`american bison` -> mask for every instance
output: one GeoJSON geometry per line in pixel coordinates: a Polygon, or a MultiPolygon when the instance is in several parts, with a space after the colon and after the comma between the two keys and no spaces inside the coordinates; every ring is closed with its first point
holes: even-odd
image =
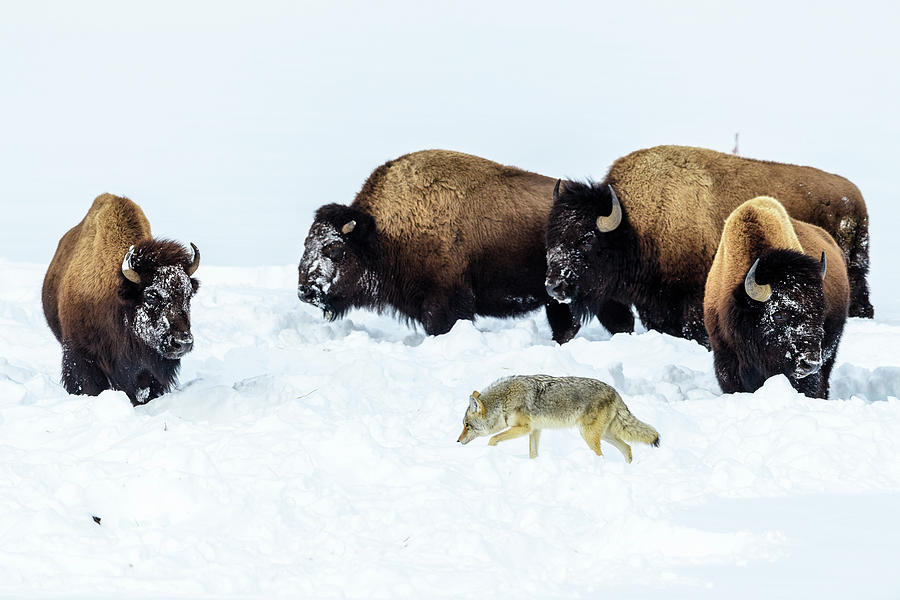
{"type": "Polygon", "coordinates": [[[758,197],[739,206],[728,218],[705,287],[704,316],[714,356],[716,374],[723,392],[754,391],[770,376],[785,374],[795,389],[811,397],[827,398],[830,376],[849,307],[849,284],[841,250],[828,233],[820,228],[789,217],[783,206],[774,198],[758,197]]]}
{"type": "Polygon", "coordinates": [[[544,232],[555,180],[478,157],[450,151],[428,150],[405,155],[375,168],[350,206],[329,203],[318,209],[308,235],[299,268],[298,297],[322,309],[325,317],[333,321],[354,307],[394,311],[405,318],[420,323],[429,335],[445,334],[458,319],[474,319],[476,315],[507,317],[545,307],[554,340],[563,344],[579,330],[568,308],[550,298],[545,290],[546,254],[544,232]]]}
{"type": "Polygon", "coordinates": [[[68,393],[94,395],[111,388],[124,391],[135,405],[144,403],[168,391],[176,382],[181,358],[192,349],[193,339],[190,329],[190,301],[200,285],[192,276],[199,266],[200,253],[192,243],[192,253],[173,241],[152,239],[148,220],[139,206],[127,198],[104,194],[95,199],[85,218],[62,237],[44,279],[42,301],[46,320],[62,347],[62,382],[68,393]]]}
{"type": "Polygon", "coordinates": [[[702,309],[704,284],[726,217],[744,201],[764,194],[779,198],[792,217],[818,225],[830,233],[840,247],[849,272],[851,291],[850,316],[873,316],[866,280],[868,268],[868,220],[866,207],[858,189],[846,179],[813,168],[748,159],[698,148],[662,146],[634,152],[615,161],[602,184],[563,183],[556,195],[547,226],[548,265],[547,292],[562,302],[570,302],[575,316],[584,319],[594,314],[610,332],[632,332],[634,323],[630,307],[634,305],[643,323],[649,328],[706,343],[702,309]]]}

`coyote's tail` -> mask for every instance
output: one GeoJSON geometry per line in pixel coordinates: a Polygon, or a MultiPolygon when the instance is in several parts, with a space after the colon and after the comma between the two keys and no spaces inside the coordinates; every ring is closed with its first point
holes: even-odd
{"type": "Polygon", "coordinates": [[[656,429],[634,417],[623,402],[617,411],[616,415],[611,424],[612,433],[624,441],[629,442],[642,442],[658,448],[660,441],[660,436],[656,429]]]}

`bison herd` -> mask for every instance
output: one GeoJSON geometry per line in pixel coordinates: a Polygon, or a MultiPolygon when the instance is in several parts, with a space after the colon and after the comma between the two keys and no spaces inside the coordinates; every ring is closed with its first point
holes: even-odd
{"type": "MultiPolygon", "coordinates": [[[[335,320],[354,307],[391,312],[421,325],[430,336],[448,332],[457,320],[486,316],[511,317],[544,307],[554,340],[563,345],[594,315],[612,333],[634,331],[634,312],[646,327],[699,342],[713,350],[716,375],[723,392],[754,391],[770,376],[784,373],[799,392],[827,399],[828,380],[847,316],[873,317],[868,288],[868,217],[861,193],[849,180],[813,168],[754,160],[692,147],[662,146],[633,152],[615,161],[602,182],[563,181],[458,152],[430,150],[405,155],[376,167],[350,205],[327,204],[316,210],[299,266],[298,298],[321,309],[326,320],[335,320]]],[[[130,200],[106,194],[97,198],[83,220],[63,236],[45,277],[42,298],[46,319],[63,348],[62,382],[69,393],[95,395],[108,388],[124,390],[134,404],[142,403],[172,389],[182,357],[191,350],[190,302],[197,289],[198,249],[153,238],[142,210],[130,200]]]]}

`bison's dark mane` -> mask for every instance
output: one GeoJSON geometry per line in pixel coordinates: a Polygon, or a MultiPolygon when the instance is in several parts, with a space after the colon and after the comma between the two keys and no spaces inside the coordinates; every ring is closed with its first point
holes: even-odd
{"type": "MultiPolygon", "coordinates": [[[[575,237],[585,238],[594,233],[596,247],[588,257],[580,248],[579,253],[588,264],[599,259],[593,253],[604,248],[613,248],[616,265],[604,264],[602,269],[608,276],[604,290],[583,287],[569,305],[574,318],[584,324],[597,315],[606,328],[613,332],[633,329],[633,318],[630,307],[634,298],[641,298],[640,290],[623,287],[621,281],[633,281],[636,277],[651,284],[651,289],[659,289],[654,283],[659,277],[652,247],[643,249],[629,220],[627,207],[622,206],[622,222],[614,231],[603,233],[595,233],[597,216],[608,216],[612,210],[612,197],[607,183],[588,179],[581,181],[567,181],[561,184],[558,197],[551,210],[547,228],[547,241],[564,239],[567,247],[577,243],[575,237]]],[[[655,300],[649,299],[643,304],[651,304],[655,300]]],[[[609,260],[608,254],[601,260],[609,260]]]]}

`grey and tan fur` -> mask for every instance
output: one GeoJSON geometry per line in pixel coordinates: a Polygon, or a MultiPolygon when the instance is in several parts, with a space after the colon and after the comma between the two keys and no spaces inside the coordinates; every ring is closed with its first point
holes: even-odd
{"type": "Polygon", "coordinates": [[[507,377],[496,381],[483,392],[473,391],[464,420],[464,428],[457,441],[465,444],[478,437],[494,434],[488,442],[492,447],[501,441],[529,435],[530,459],[537,456],[541,429],[578,427],[589,447],[602,457],[601,440],[606,440],[619,450],[628,462],[632,461],[631,447],[625,442],[641,442],[655,446],[659,445],[659,434],[654,428],[636,419],[613,387],[595,379],[576,377],[556,377],[545,375],[507,377]]]}

